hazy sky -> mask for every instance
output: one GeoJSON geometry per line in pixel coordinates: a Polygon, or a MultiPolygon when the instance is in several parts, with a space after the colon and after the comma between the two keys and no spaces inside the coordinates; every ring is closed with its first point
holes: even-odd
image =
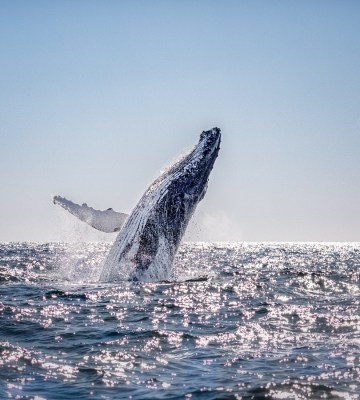
{"type": "Polygon", "coordinates": [[[187,238],[195,240],[269,241],[360,241],[360,1],[270,1],[127,1],[85,0],[33,1],[0,0],[0,169],[0,241],[65,240],[78,236],[85,240],[108,237],[97,235],[52,204],[51,195],[59,194],[79,203],[86,202],[96,208],[130,212],[147,187],[165,166],[197,142],[200,132],[218,125],[223,133],[221,150],[211,177],[207,194],[199,208],[187,238]]]}

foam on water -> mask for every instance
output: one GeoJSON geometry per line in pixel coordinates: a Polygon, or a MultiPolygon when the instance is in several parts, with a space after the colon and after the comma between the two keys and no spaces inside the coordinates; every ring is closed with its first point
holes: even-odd
{"type": "Polygon", "coordinates": [[[245,399],[282,398],[296,399],[321,398],[358,399],[360,390],[360,244],[277,244],[259,243],[237,244],[186,244],[181,247],[176,260],[174,282],[138,283],[123,282],[100,284],[96,280],[109,244],[97,243],[72,245],[49,243],[9,243],[0,245],[0,398],[47,399],[84,398],[88,399],[157,398],[245,399]]]}

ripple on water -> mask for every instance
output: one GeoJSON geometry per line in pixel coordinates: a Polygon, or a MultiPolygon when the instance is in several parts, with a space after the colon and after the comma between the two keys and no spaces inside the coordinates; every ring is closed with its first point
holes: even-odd
{"type": "Polygon", "coordinates": [[[65,244],[7,243],[0,246],[0,398],[7,398],[95,398],[191,398],[217,399],[222,398],[289,398],[297,399],[320,398],[359,398],[360,364],[360,343],[359,280],[360,244],[184,244],[176,260],[176,282],[98,284],[97,277],[108,248],[108,244],[65,244]]]}

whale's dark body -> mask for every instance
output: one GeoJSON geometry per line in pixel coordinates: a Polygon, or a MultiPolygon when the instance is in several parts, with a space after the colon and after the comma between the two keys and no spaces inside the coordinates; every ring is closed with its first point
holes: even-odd
{"type": "Polygon", "coordinates": [[[178,248],[189,221],[194,212],[197,205],[204,196],[207,188],[208,179],[219,151],[221,138],[220,129],[215,128],[202,133],[198,143],[192,151],[177,162],[155,180],[142,197],[121,229],[108,255],[100,277],[100,281],[128,280],[144,280],[148,281],[170,279],[172,278],[172,265],[178,248]]]}

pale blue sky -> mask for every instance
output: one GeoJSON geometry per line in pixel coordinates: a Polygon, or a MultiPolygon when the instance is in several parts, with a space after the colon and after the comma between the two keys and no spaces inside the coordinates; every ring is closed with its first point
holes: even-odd
{"type": "Polygon", "coordinates": [[[218,125],[223,131],[222,148],[211,177],[208,191],[187,238],[199,240],[266,241],[360,241],[360,1],[154,1],[32,1],[0,0],[0,145],[1,151],[0,241],[70,239],[74,228],[87,240],[95,236],[51,204],[51,196],[57,194],[100,208],[112,207],[119,211],[130,212],[148,185],[168,163],[196,143],[201,131],[218,125]]]}

